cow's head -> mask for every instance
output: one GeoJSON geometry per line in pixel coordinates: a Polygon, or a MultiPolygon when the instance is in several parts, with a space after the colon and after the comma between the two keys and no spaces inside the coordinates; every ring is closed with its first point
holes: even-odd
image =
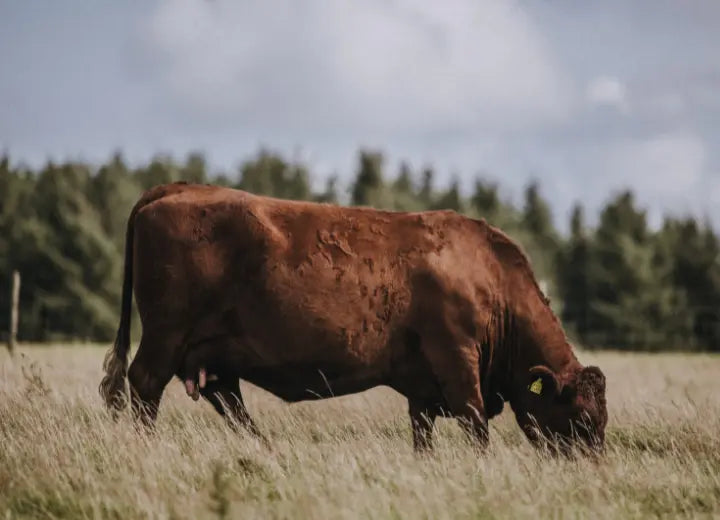
{"type": "Polygon", "coordinates": [[[547,446],[551,451],[568,453],[571,447],[581,441],[580,445],[598,452],[603,449],[607,414],[605,395],[605,377],[599,368],[592,366],[578,369],[558,377],[546,365],[531,367],[527,374],[524,386],[520,389],[515,410],[518,423],[532,443],[537,446],[547,446]]]}

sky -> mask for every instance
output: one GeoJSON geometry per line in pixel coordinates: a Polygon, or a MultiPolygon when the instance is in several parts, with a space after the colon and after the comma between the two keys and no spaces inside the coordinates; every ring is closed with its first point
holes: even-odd
{"type": "Polygon", "coordinates": [[[520,205],[525,184],[538,179],[542,194],[551,202],[556,223],[565,230],[573,203],[585,205],[591,224],[601,206],[621,189],[632,188],[654,227],[666,215],[707,217],[720,227],[720,3],[715,0],[452,0],[442,3],[432,0],[252,0],[80,1],[0,0],[0,147],[17,163],[40,166],[49,160],[79,159],[99,163],[119,149],[131,163],[143,163],[160,153],[182,158],[189,152],[202,150],[214,171],[235,174],[239,164],[263,146],[308,164],[318,189],[334,173],[347,185],[353,176],[361,146],[383,151],[390,176],[403,159],[417,170],[429,164],[435,169],[438,187],[456,178],[467,191],[478,176],[500,183],[503,196],[520,205]]]}

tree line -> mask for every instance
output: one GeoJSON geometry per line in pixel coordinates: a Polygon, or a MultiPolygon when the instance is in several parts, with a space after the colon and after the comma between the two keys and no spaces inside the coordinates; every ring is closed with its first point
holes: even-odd
{"type": "MultiPolygon", "coordinates": [[[[81,162],[49,163],[37,171],[12,164],[8,155],[0,156],[0,332],[8,329],[11,272],[16,269],[22,273],[19,338],[23,341],[112,341],[118,321],[126,218],[142,192],[154,185],[182,180],[223,185],[283,198],[357,205],[404,211],[450,209],[477,218],[482,217],[506,232],[523,246],[544,289],[572,339],[586,347],[641,350],[720,350],[720,242],[710,223],[690,217],[678,218],[666,217],[660,230],[650,230],[645,211],[638,207],[631,191],[616,193],[606,204],[594,229],[587,225],[581,204],[572,210],[569,235],[564,236],[554,227],[550,207],[536,182],[526,185],[520,206],[502,198],[498,184],[478,177],[469,196],[463,196],[456,181],[443,188],[436,186],[431,166],[414,171],[404,162],[397,172],[389,173],[382,152],[360,149],[347,198],[339,189],[337,176],[328,179],[323,190],[313,191],[307,167],[263,149],[240,165],[235,175],[210,175],[203,154],[191,153],[182,161],[158,156],[145,165],[131,168],[119,153],[97,168],[81,162]]],[[[138,319],[134,319],[134,335],[139,331],[138,319]]]]}

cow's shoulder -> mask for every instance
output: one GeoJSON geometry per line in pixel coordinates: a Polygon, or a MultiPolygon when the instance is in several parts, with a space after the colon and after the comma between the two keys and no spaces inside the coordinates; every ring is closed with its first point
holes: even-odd
{"type": "Polygon", "coordinates": [[[529,260],[520,243],[515,240],[500,229],[490,224],[484,218],[477,221],[479,228],[484,235],[487,243],[497,257],[500,262],[506,265],[513,265],[522,268],[529,266],[529,260]]]}
{"type": "Polygon", "coordinates": [[[498,262],[503,267],[503,271],[507,277],[515,279],[521,279],[530,284],[539,295],[542,301],[547,305],[550,301],[540,288],[529,258],[524,249],[520,243],[498,228],[488,223],[483,218],[482,222],[478,221],[480,225],[485,231],[487,238],[487,242],[498,262]]]}

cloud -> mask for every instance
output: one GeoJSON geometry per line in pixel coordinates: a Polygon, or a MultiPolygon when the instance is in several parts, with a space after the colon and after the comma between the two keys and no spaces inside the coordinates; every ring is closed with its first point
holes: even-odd
{"type": "Polygon", "coordinates": [[[649,208],[650,223],[655,227],[660,225],[663,213],[668,212],[693,214],[708,201],[710,194],[705,191],[709,186],[707,175],[708,168],[707,151],[704,141],[697,134],[687,131],[678,131],[670,133],[654,135],[643,139],[628,140],[608,146],[604,167],[605,183],[613,187],[628,187],[633,188],[642,204],[649,208]]]}
{"type": "Polygon", "coordinates": [[[593,79],[588,85],[586,91],[586,99],[593,105],[614,107],[622,112],[627,112],[628,108],[628,103],[626,87],[618,78],[606,76],[600,76],[593,79]]]}
{"type": "MultiPolygon", "coordinates": [[[[553,201],[553,213],[562,229],[566,231],[572,204],[578,201],[588,210],[589,223],[596,226],[598,212],[614,195],[623,190],[630,189],[635,193],[639,206],[647,210],[650,225],[655,228],[662,224],[663,214],[686,215],[699,215],[709,211],[717,222],[718,214],[712,196],[720,196],[720,177],[713,177],[712,147],[704,135],[691,127],[638,134],[598,134],[596,139],[583,139],[572,144],[557,140],[539,143],[529,140],[527,148],[515,146],[515,156],[539,158],[532,169],[540,175],[543,192],[553,201]]],[[[527,168],[515,167],[514,171],[521,177],[527,168]]],[[[501,164],[510,164],[504,157],[501,164]]]]}
{"type": "Polygon", "coordinates": [[[478,4],[472,0],[456,0],[449,9],[430,0],[369,1],[364,2],[308,0],[300,5],[292,0],[257,2],[174,0],[160,3],[147,28],[148,51],[157,58],[157,70],[174,103],[195,120],[204,124],[244,124],[271,131],[337,132],[355,135],[467,131],[496,134],[560,121],[570,113],[573,98],[572,85],[554,59],[533,21],[516,1],[492,0],[478,4]]]}
{"type": "Polygon", "coordinates": [[[672,195],[695,184],[700,180],[706,164],[706,150],[703,142],[697,135],[687,132],[676,132],[669,134],[656,135],[645,139],[634,140],[622,143],[612,149],[609,159],[609,170],[617,172],[614,176],[619,180],[623,178],[630,180],[645,192],[661,195],[672,195]]]}
{"type": "Polygon", "coordinates": [[[667,117],[672,117],[676,118],[684,115],[687,107],[687,103],[685,98],[682,94],[675,92],[663,92],[649,97],[645,102],[648,112],[667,117]]]}

